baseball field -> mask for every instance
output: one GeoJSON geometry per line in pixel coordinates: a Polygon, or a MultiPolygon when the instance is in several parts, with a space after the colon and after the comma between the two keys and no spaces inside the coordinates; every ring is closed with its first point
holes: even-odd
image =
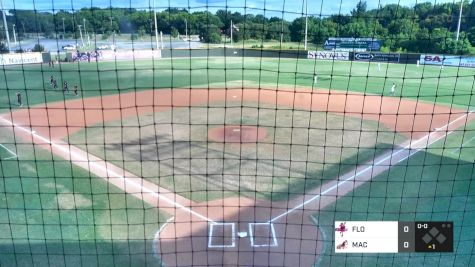
{"type": "Polygon", "coordinates": [[[380,70],[376,63],[274,58],[211,57],[107,62],[62,63],[52,68],[45,64],[4,67],[0,76],[0,231],[0,266],[74,266],[158,266],[238,266],[377,266],[470,266],[475,264],[473,254],[475,235],[475,185],[471,183],[475,174],[475,69],[382,63],[380,70]],[[455,253],[381,254],[334,254],[334,220],[454,221],[455,253]],[[50,76],[78,87],[78,95],[50,87],[50,76]],[[23,108],[17,105],[17,91],[22,94],[23,108]],[[390,90],[393,83],[397,86],[393,95],[390,90]]]}

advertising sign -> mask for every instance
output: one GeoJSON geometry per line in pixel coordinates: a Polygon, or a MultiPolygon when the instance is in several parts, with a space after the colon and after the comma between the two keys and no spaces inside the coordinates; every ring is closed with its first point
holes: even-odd
{"type": "Polygon", "coordinates": [[[399,62],[400,56],[400,54],[386,53],[379,53],[363,52],[359,52],[354,54],[354,60],[357,61],[365,61],[384,62],[388,62],[395,63],[399,62]]]}
{"type": "Polygon", "coordinates": [[[420,64],[431,65],[443,66],[447,66],[466,67],[475,68],[475,57],[454,56],[437,54],[422,54],[420,57],[420,64]]]}
{"type": "Polygon", "coordinates": [[[376,51],[380,51],[381,47],[381,41],[376,39],[370,38],[328,38],[324,44],[324,49],[327,50],[350,51],[355,52],[376,51]]]}
{"type": "Polygon", "coordinates": [[[342,60],[346,61],[349,60],[349,52],[341,51],[343,52],[335,51],[308,51],[308,58],[311,59],[330,60],[342,60]]]}
{"type": "Polygon", "coordinates": [[[0,65],[7,65],[26,64],[41,63],[43,62],[43,58],[41,53],[17,53],[15,54],[0,54],[0,65]]]}

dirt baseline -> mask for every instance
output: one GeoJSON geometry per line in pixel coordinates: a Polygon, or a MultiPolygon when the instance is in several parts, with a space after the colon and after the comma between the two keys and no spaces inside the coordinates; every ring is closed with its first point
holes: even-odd
{"type": "MultiPolygon", "coordinates": [[[[379,121],[387,127],[414,139],[421,137],[432,131],[447,124],[466,112],[432,104],[405,99],[377,96],[368,96],[324,90],[242,89],[211,90],[205,89],[163,89],[135,92],[101,97],[81,99],[18,110],[2,117],[18,126],[30,129],[43,138],[33,138],[27,132],[14,129],[15,133],[29,142],[33,142],[67,159],[71,157],[67,152],[56,149],[43,139],[67,146],[61,139],[85,127],[106,121],[115,120],[147,113],[169,110],[175,107],[210,106],[214,103],[238,103],[248,101],[290,107],[294,109],[340,113],[379,121]]],[[[313,195],[306,196],[286,202],[265,202],[244,198],[237,198],[201,203],[196,203],[168,191],[143,182],[143,187],[158,193],[165,192],[174,203],[159,201],[151,196],[117,183],[116,186],[172,214],[175,218],[158,233],[155,248],[166,266],[200,265],[233,266],[308,266],[315,262],[322,248],[322,240],[314,223],[310,218],[310,214],[330,203],[306,210],[299,210],[269,224],[272,219],[313,195]],[[235,237],[242,232],[246,232],[248,237],[235,237]]],[[[90,171],[107,180],[108,173],[86,164],[90,171]]],[[[466,123],[465,119],[446,127],[448,132],[466,123]]],[[[258,129],[253,136],[255,141],[259,140],[260,132],[258,129]]],[[[345,190],[339,190],[337,197],[345,194],[345,190]]],[[[126,174],[134,179],[141,180],[131,174],[126,174]]],[[[218,128],[224,132],[226,128],[218,128]]]]}

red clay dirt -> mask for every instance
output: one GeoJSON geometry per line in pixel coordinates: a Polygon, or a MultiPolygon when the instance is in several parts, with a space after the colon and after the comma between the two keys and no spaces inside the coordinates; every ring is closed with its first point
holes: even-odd
{"type": "MultiPolygon", "coordinates": [[[[351,183],[340,183],[346,174],[336,180],[337,186],[327,183],[307,194],[287,201],[277,202],[258,201],[243,197],[217,200],[203,203],[196,203],[157,186],[68,144],[61,140],[85,127],[106,121],[122,119],[146,113],[165,111],[177,107],[201,106],[219,102],[238,103],[248,101],[290,107],[297,109],[338,113],[379,121],[387,127],[405,135],[412,140],[423,138],[434,140],[463,125],[474,116],[466,111],[417,101],[392,97],[373,96],[324,90],[285,89],[161,89],[74,100],[20,109],[9,114],[3,114],[0,123],[12,127],[13,131],[27,142],[32,142],[86,169],[131,194],[172,214],[175,218],[158,233],[155,248],[166,266],[182,266],[186,265],[201,266],[311,266],[321,253],[323,239],[309,215],[319,210],[373,177],[371,173],[351,183]],[[255,244],[277,244],[273,246],[252,247],[249,237],[235,237],[235,248],[208,248],[210,225],[216,222],[235,223],[235,233],[249,231],[249,223],[264,223],[272,220],[275,233],[275,240],[266,240],[266,236],[254,238],[255,244]],[[317,194],[335,189],[335,193],[324,197],[317,194]],[[434,129],[442,128],[445,134],[431,135],[434,129]]],[[[255,142],[261,140],[261,129],[254,129],[255,142]]],[[[397,154],[396,160],[406,152],[402,150],[390,155],[390,163],[393,154],[397,154]]],[[[212,234],[218,238],[210,243],[220,242],[219,233],[212,234]]],[[[227,127],[217,129],[225,136],[227,127]]],[[[211,139],[218,138],[211,129],[211,139]]],[[[230,239],[221,238],[227,245],[230,239]]]]}

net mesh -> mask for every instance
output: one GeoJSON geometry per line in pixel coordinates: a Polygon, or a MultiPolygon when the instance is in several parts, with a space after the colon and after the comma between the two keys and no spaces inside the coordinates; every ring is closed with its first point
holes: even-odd
{"type": "Polygon", "coordinates": [[[404,1],[387,2],[221,1],[134,2],[74,1],[3,1],[3,21],[0,33],[0,257],[0,266],[95,266],[411,266],[420,265],[470,266],[474,264],[474,195],[475,115],[473,47],[475,40],[474,4],[466,2],[408,3],[404,1]],[[454,253],[370,254],[336,253],[335,221],[454,221],[454,253]]]}

